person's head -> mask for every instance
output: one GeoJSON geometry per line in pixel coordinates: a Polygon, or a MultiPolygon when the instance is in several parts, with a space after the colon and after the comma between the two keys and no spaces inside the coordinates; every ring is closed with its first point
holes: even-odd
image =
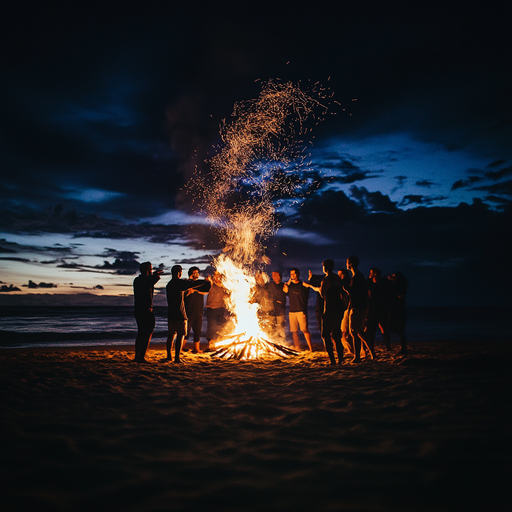
{"type": "Polygon", "coordinates": [[[333,260],[331,259],[327,259],[322,262],[324,273],[328,273],[333,271],[335,264],[333,260]]]}
{"type": "Polygon", "coordinates": [[[408,282],[405,277],[401,272],[396,272],[389,277],[394,284],[404,289],[405,291],[408,287],[408,282]]]}
{"type": "Polygon", "coordinates": [[[338,270],[338,276],[343,280],[344,280],[349,277],[349,273],[347,269],[342,269],[338,270]]]}
{"type": "Polygon", "coordinates": [[[188,270],[188,274],[189,278],[193,280],[197,280],[199,277],[199,268],[195,266],[193,266],[188,270]]]}
{"type": "Polygon", "coordinates": [[[221,286],[222,282],[222,276],[220,272],[216,271],[215,271],[212,277],[212,280],[216,285],[221,286]]]}
{"type": "Polygon", "coordinates": [[[300,272],[298,268],[292,268],[290,271],[290,279],[294,282],[300,281],[299,280],[300,276],[300,272]]]}
{"type": "Polygon", "coordinates": [[[172,278],[181,278],[182,272],[182,267],[179,265],[175,265],[171,268],[171,272],[172,278]]]}
{"type": "Polygon", "coordinates": [[[276,285],[280,283],[282,279],[282,275],[280,271],[273,271],[272,274],[272,279],[276,285]]]}
{"type": "Polygon", "coordinates": [[[347,258],[347,262],[346,263],[347,269],[352,270],[357,270],[357,269],[359,265],[359,259],[356,255],[352,255],[347,258]]]}
{"type": "Polygon", "coordinates": [[[139,265],[140,274],[143,275],[150,275],[152,271],[152,266],[151,262],[147,261],[148,262],[144,262],[139,265]]]}
{"type": "Polygon", "coordinates": [[[377,268],[372,268],[371,270],[370,268],[369,279],[371,280],[375,282],[376,282],[380,279],[381,275],[381,270],[377,268]]]}
{"type": "Polygon", "coordinates": [[[268,275],[264,272],[257,272],[255,275],[255,279],[256,283],[258,286],[262,286],[266,284],[269,280],[268,275]]]}

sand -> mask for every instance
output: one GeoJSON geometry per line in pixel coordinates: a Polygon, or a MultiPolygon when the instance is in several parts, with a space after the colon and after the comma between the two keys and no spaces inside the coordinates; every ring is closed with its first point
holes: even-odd
{"type": "Polygon", "coordinates": [[[242,362],[213,359],[207,355],[184,354],[181,366],[165,361],[163,347],[157,344],[148,352],[149,365],[133,364],[133,347],[0,350],[2,402],[1,433],[1,510],[121,510],[125,511],[204,510],[222,511],[287,510],[411,511],[506,510],[511,506],[510,492],[512,403],[510,369],[512,346],[506,343],[420,342],[411,344],[409,357],[377,349],[378,360],[331,369],[325,351],[303,352],[299,357],[273,361],[242,362]]]}

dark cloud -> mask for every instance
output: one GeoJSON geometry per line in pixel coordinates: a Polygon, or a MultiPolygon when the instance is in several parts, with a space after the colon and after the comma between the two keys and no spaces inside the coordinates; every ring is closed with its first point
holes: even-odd
{"type": "Polygon", "coordinates": [[[26,258],[16,257],[0,257],[0,260],[8,261],[23,262],[30,262],[31,260],[26,258]]]}
{"type": "Polygon", "coordinates": [[[396,202],[390,200],[389,196],[385,195],[378,191],[376,192],[370,192],[364,187],[351,186],[350,188],[351,196],[358,201],[360,205],[364,207],[369,212],[385,212],[389,213],[398,211],[397,210],[396,202]]]}
{"type": "Polygon", "coordinates": [[[5,293],[21,291],[21,289],[13,285],[12,284],[8,285],[3,284],[0,288],[0,292],[7,292],[5,293]]]}
{"type": "Polygon", "coordinates": [[[27,285],[22,285],[23,287],[27,287],[32,289],[43,288],[57,288],[58,286],[57,284],[51,283],[41,282],[38,284],[34,282],[31,280],[29,280],[27,285]]]}
{"type": "Polygon", "coordinates": [[[433,180],[422,179],[424,180],[420,180],[416,181],[416,185],[421,187],[430,188],[435,185],[437,184],[432,181],[433,180]]]}
{"type": "Polygon", "coordinates": [[[410,194],[404,196],[402,200],[400,201],[399,206],[402,207],[413,205],[430,205],[443,200],[447,198],[444,196],[428,196],[420,195],[410,194]]]}

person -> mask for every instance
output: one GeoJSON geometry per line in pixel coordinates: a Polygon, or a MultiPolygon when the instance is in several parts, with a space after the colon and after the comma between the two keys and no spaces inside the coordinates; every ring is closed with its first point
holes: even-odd
{"type": "Polygon", "coordinates": [[[321,283],[319,288],[307,283],[303,283],[318,292],[323,300],[324,307],[321,318],[321,336],[332,366],[336,364],[334,353],[333,340],[336,347],[336,351],[338,356],[338,364],[341,365],[343,360],[343,351],[341,327],[341,323],[343,314],[342,289],[342,281],[340,277],[333,272],[335,264],[332,259],[327,259],[322,263],[323,271],[325,276],[321,283]]]}
{"type": "Polygon", "coordinates": [[[202,283],[202,287],[190,289],[185,297],[185,308],[188,320],[187,325],[187,331],[185,343],[193,330],[193,338],[194,346],[193,353],[201,353],[200,344],[204,304],[204,297],[208,292],[212,284],[207,280],[203,280],[199,281],[200,272],[198,267],[194,266],[188,270],[189,280],[198,284],[202,283]]]}
{"type": "Polygon", "coordinates": [[[309,288],[304,286],[303,282],[299,280],[300,272],[297,268],[290,269],[290,278],[284,285],[283,289],[289,300],[289,324],[296,350],[300,351],[300,346],[298,334],[299,329],[302,331],[310,351],[312,351],[311,336],[308,327],[308,320],[307,311],[309,295],[309,288]]]}
{"type": "Polygon", "coordinates": [[[203,287],[203,283],[197,283],[191,280],[182,280],[182,267],[179,265],[174,265],[171,270],[172,277],[166,287],[166,292],[168,307],[168,334],[166,346],[167,350],[167,359],[171,361],[171,355],[173,340],[175,347],[175,352],[174,363],[180,363],[180,354],[187,330],[187,316],[184,301],[184,292],[193,288],[203,287]]]}
{"type": "Polygon", "coordinates": [[[342,337],[342,343],[344,348],[344,352],[348,355],[354,356],[354,352],[353,339],[350,333],[348,317],[348,312],[349,296],[344,287],[349,285],[351,276],[349,271],[346,268],[338,270],[338,275],[342,282],[342,287],[341,294],[343,313],[341,325],[342,337]]]}
{"type": "MultiPolygon", "coordinates": [[[[367,310],[368,294],[366,281],[363,275],[358,269],[359,263],[359,258],[354,255],[347,258],[346,266],[352,276],[348,285],[344,287],[349,296],[349,302],[346,314],[348,321],[348,327],[354,343],[354,357],[352,362],[357,363],[361,362],[360,354],[362,346],[367,344],[364,334],[365,322],[367,314],[367,310]]],[[[371,357],[374,357],[374,353],[370,352],[371,357]]]]}
{"type": "Polygon", "coordinates": [[[316,296],[315,315],[319,331],[322,332],[322,317],[324,309],[324,301],[320,293],[320,287],[322,282],[324,278],[324,275],[314,274],[309,269],[308,280],[308,284],[310,284],[312,289],[313,289],[317,292],[316,296]]]}
{"type": "Polygon", "coordinates": [[[139,264],[140,275],[134,279],[133,283],[134,299],[134,314],[137,324],[138,330],[135,343],[135,356],[134,361],[138,363],[146,362],[145,357],[155,326],[155,318],[153,308],[154,285],[160,280],[160,276],[164,271],[156,269],[153,273],[151,262],[147,261],[139,264]]]}
{"type": "Polygon", "coordinates": [[[381,279],[381,270],[378,268],[371,268],[367,281],[368,291],[368,312],[366,324],[366,338],[370,347],[374,347],[377,327],[379,327],[388,350],[390,350],[390,336],[388,328],[388,319],[389,287],[390,281],[386,279],[381,279]]]}
{"type": "Polygon", "coordinates": [[[255,285],[252,296],[251,302],[258,304],[258,310],[257,312],[259,324],[262,331],[270,335],[273,329],[273,319],[271,315],[273,310],[273,303],[271,295],[267,285],[269,282],[269,276],[264,272],[258,271],[255,275],[255,285]]]}
{"type": "Polygon", "coordinates": [[[401,272],[396,272],[388,277],[391,282],[389,300],[389,330],[399,335],[401,346],[400,355],[407,355],[407,342],[405,332],[405,328],[407,317],[407,313],[406,300],[405,296],[408,288],[408,282],[401,272]]]}
{"type": "Polygon", "coordinates": [[[213,275],[208,277],[211,284],[206,303],[207,331],[207,335],[206,337],[209,344],[209,349],[213,349],[216,341],[219,337],[226,323],[227,310],[226,307],[227,292],[222,284],[222,275],[216,270],[213,275]]]}
{"type": "Polygon", "coordinates": [[[272,301],[272,310],[270,313],[270,317],[273,333],[279,342],[284,344],[286,340],[285,329],[286,294],[284,291],[284,284],[282,281],[282,275],[280,271],[273,271],[271,275],[272,279],[266,286],[272,301]]]}

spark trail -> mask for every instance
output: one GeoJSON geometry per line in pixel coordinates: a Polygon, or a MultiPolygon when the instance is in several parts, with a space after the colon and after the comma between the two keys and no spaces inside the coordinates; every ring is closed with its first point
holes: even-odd
{"type": "Polygon", "coordinates": [[[307,133],[306,121],[313,119],[318,124],[327,109],[323,103],[326,97],[325,91],[317,84],[306,93],[296,84],[270,81],[265,83],[258,98],[235,104],[231,122],[224,122],[221,127],[222,143],[217,154],[211,160],[211,173],[196,183],[201,191],[203,207],[211,224],[218,230],[225,247],[223,253],[215,259],[214,265],[224,277],[224,285],[229,293],[228,308],[235,318],[235,333],[243,333],[229,336],[219,344],[223,356],[250,359],[266,354],[289,355],[290,350],[274,343],[259,329],[257,315],[257,304],[250,303],[255,284],[255,265],[264,252],[263,242],[279,229],[275,214],[276,204],[282,196],[294,197],[301,186],[300,170],[306,166],[306,145],[301,138],[307,133]],[[232,351],[225,348],[232,345],[232,351]]]}

